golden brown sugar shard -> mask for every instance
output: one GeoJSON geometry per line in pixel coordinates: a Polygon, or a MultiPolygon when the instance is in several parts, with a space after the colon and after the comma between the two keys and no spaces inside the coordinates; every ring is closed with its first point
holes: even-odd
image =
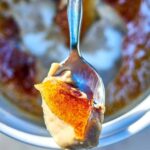
{"type": "Polygon", "coordinates": [[[102,124],[103,120],[104,111],[103,107],[97,107],[99,108],[94,107],[94,103],[92,98],[90,99],[87,98],[87,94],[83,92],[76,88],[72,79],[72,74],[70,70],[65,71],[64,73],[59,76],[54,76],[57,71],[61,65],[57,63],[53,63],[47,77],[46,77],[42,83],[35,85],[36,89],[38,89],[42,96],[42,104],[45,123],[48,130],[53,137],[57,144],[64,148],[71,148],[75,149],[84,148],[88,148],[96,146],[99,142],[99,138],[102,124]]]}
{"type": "MultiPolygon", "coordinates": [[[[81,38],[83,37],[92,24],[93,24],[97,17],[96,6],[96,1],[98,0],[83,0],[83,16],[81,32],[81,38]]],[[[57,10],[56,14],[55,19],[56,24],[59,26],[63,34],[64,34],[66,38],[66,42],[69,46],[69,30],[67,16],[67,7],[66,3],[62,3],[63,0],[60,0],[60,2],[57,6],[57,10]]]]}
{"type": "Polygon", "coordinates": [[[81,94],[80,91],[77,90],[71,87],[70,85],[56,79],[53,79],[40,84],[35,87],[39,90],[40,90],[43,100],[45,100],[45,101],[49,108],[57,117],[61,119],[65,122],[71,125],[75,130],[75,135],[76,139],[81,140],[83,140],[85,137],[85,130],[88,120],[92,107],[92,100],[89,100],[85,98],[80,98],[81,94]]]}

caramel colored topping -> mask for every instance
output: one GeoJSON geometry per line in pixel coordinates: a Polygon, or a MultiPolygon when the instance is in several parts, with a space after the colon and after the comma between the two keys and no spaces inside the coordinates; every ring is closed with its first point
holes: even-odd
{"type": "MultiPolygon", "coordinates": [[[[134,17],[130,17],[130,22],[127,22],[126,24],[128,31],[123,43],[123,60],[121,68],[118,74],[113,82],[109,84],[108,88],[107,89],[106,100],[107,98],[106,104],[107,112],[106,110],[106,115],[111,115],[117,111],[128,105],[133,101],[135,100],[142,94],[150,88],[150,41],[150,27],[149,29],[150,21],[150,11],[149,6],[150,2],[145,0],[141,0],[141,3],[137,0],[136,1],[126,0],[123,4],[119,3],[120,2],[116,0],[114,4],[113,4],[118,12],[125,12],[125,13],[121,15],[125,18],[127,18],[132,14],[134,14],[134,17]],[[136,10],[135,7],[139,7],[136,10]],[[132,5],[130,4],[135,3],[132,5]],[[140,8],[139,6],[140,3],[140,8]]],[[[108,0],[106,1],[110,1],[112,0],[108,0]]]]}
{"type": "Polygon", "coordinates": [[[12,17],[8,17],[1,15],[0,16],[0,82],[5,83],[7,83],[13,81],[18,89],[21,89],[28,94],[37,94],[36,90],[34,88],[35,78],[36,70],[35,59],[33,56],[26,52],[22,50],[19,32],[19,27],[18,27],[16,22],[15,21],[12,17]]]}
{"type": "Polygon", "coordinates": [[[16,23],[14,19],[11,17],[7,17],[3,16],[0,12],[0,40],[4,40],[5,39],[10,40],[14,40],[19,39],[19,28],[16,23]]]}
{"type": "Polygon", "coordinates": [[[69,124],[74,128],[75,132],[76,138],[82,140],[85,138],[85,130],[90,114],[92,107],[92,100],[90,100],[83,98],[78,98],[81,96],[81,92],[80,91],[73,88],[73,90],[71,86],[71,85],[65,83],[54,78],[53,79],[40,84],[36,85],[36,88],[41,92],[43,100],[45,100],[51,111],[57,116],[64,121],[69,124]]]}
{"type": "Polygon", "coordinates": [[[35,94],[36,92],[33,85],[34,85],[35,81],[35,59],[34,57],[29,55],[28,53],[19,51],[19,50],[15,42],[1,42],[0,40],[0,82],[5,83],[11,82],[12,80],[19,89],[21,88],[24,92],[27,92],[27,94],[35,94]]]}
{"type": "Polygon", "coordinates": [[[117,10],[118,13],[127,21],[132,21],[136,16],[139,10],[141,4],[141,0],[103,0],[108,3],[117,10]]]}

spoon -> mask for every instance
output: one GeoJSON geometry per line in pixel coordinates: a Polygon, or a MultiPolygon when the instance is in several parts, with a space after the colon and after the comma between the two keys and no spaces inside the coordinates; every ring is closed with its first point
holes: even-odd
{"type": "Polygon", "coordinates": [[[72,78],[74,82],[76,87],[80,89],[82,91],[86,93],[88,98],[91,99],[91,97],[94,101],[94,106],[97,107],[98,107],[105,104],[105,92],[102,80],[98,74],[89,63],[87,63],[83,57],[81,55],[79,46],[80,44],[80,40],[79,42],[80,36],[80,32],[82,16],[82,0],[69,0],[68,3],[68,11],[67,11],[69,27],[70,35],[70,54],[68,58],[64,61],[61,64],[61,66],[57,71],[55,75],[60,75],[65,71],[70,70],[72,73],[72,78]]]}

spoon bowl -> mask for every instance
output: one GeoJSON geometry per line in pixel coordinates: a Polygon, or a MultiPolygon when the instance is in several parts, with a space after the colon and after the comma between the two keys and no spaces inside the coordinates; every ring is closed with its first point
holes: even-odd
{"type": "Polygon", "coordinates": [[[70,70],[72,74],[72,78],[74,82],[74,85],[80,90],[86,93],[88,99],[93,99],[95,107],[97,107],[105,104],[105,93],[104,86],[102,80],[98,74],[92,66],[88,63],[84,59],[81,55],[79,45],[80,29],[82,17],[82,0],[69,0],[68,7],[68,18],[70,33],[70,54],[68,58],[63,62],[62,61],[61,66],[57,71],[55,75],[60,75],[65,71],[70,70]]]}
{"type": "Polygon", "coordinates": [[[94,104],[98,106],[99,105],[105,104],[105,95],[104,86],[102,80],[98,74],[93,68],[90,64],[88,64],[81,56],[80,57],[76,51],[72,51],[70,55],[65,61],[61,63],[61,67],[57,70],[56,75],[60,75],[64,72],[68,70],[70,70],[72,74],[72,78],[74,82],[74,85],[82,91],[86,93],[88,98],[89,99],[93,98],[94,100],[94,104]]]}

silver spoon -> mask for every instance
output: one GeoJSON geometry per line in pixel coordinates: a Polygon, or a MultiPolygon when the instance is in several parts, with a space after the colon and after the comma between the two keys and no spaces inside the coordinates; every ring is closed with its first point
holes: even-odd
{"type": "Polygon", "coordinates": [[[97,72],[94,70],[92,66],[85,61],[81,55],[79,45],[80,30],[82,17],[82,0],[69,0],[68,5],[68,18],[70,34],[70,54],[68,58],[63,62],[62,63],[62,67],[57,71],[55,75],[59,75],[64,72],[64,71],[69,70],[72,72],[72,78],[77,88],[86,93],[89,99],[94,99],[94,105],[97,107],[105,104],[105,92],[104,88],[103,83],[97,72]]]}

